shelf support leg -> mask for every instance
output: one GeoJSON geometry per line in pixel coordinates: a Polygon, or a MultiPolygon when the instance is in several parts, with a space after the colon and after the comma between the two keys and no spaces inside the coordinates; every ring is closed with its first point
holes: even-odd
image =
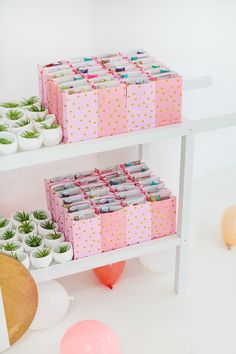
{"type": "Polygon", "coordinates": [[[6,320],[4,307],[2,295],[1,288],[0,289],[0,353],[10,348],[10,346],[8,332],[6,320]]]}
{"type": "Polygon", "coordinates": [[[190,231],[191,204],[192,184],[193,168],[194,146],[194,135],[190,130],[189,134],[181,137],[181,154],[180,169],[179,192],[178,217],[177,224],[177,233],[181,239],[181,244],[177,247],[176,254],[175,281],[175,290],[177,294],[181,294],[186,290],[187,278],[187,270],[188,254],[190,231]]]}

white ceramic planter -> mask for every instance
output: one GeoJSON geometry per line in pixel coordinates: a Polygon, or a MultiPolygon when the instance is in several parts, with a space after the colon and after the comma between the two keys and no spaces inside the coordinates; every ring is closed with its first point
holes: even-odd
{"type": "Polygon", "coordinates": [[[22,119],[26,119],[26,115],[24,110],[20,108],[14,108],[12,109],[11,109],[6,112],[5,111],[4,119],[5,123],[10,127],[12,127],[17,122],[21,121],[22,119]],[[10,119],[9,116],[10,111],[17,111],[21,113],[19,114],[21,114],[17,120],[10,119]]]}
{"type": "Polygon", "coordinates": [[[18,143],[21,151],[26,151],[38,149],[42,146],[42,137],[40,133],[39,137],[33,138],[26,138],[22,137],[21,133],[17,135],[18,139],[18,143]]]}
{"type": "Polygon", "coordinates": [[[44,237],[44,243],[48,248],[52,249],[60,243],[64,241],[64,234],[60,232],[57,233],[60,234],[60,238],[56,239],[54,239],[50,238],[50,234],[49,234],[45,236],[44,237]]]}
{"type": "Polygon", "coordinates": [[[50,229],[46,229],[42,227],[42,224],[44,224],[44,222],[40,222],[42,223],[38,224],[38,232],[41,236],[45,236],[53,232],[58,230],[58,227],[56,223],[54,223],[55,227],[54,230],[50,229]]]}
{"type": "Polygon", "coordinates": [[[39,129],[41,134],[42,134],[43,144],[46,146],[52,146],[57,145],[61,142],[62,138],[62,129],[60,125],[56,128],[50,129],[46,129],[43,127],[39,129]]]}
{"type": "Polygon", "coordinates": [[[2,246],[2,252],[8,255],[16,254],[18,256],[19,253],[20,255],[23,251],[23,246],[21,242],[17,241],[13,241],[11,242],[12,241],[8,242],[9,243],[14,243],[12,244],[16,245],[17,249],[12,251],[9,251],[4,248],[7,246],[7,243],[6,244],[2,246]]]}
{"type": "Polygon", "coordinates": [[[21,223],[17,228],[17,234],[19,238],[20,241],[22,241],[26,238],[24,237],[31,236],[37,234],[37,225],[33,222],[31,220],[30,224],[33,226],[33,230],[30,233],[26,234],[25,234],[20,231],[21,223]]]}
{"type": "Polygon", "coordinates": [[[0,104],[0,114],[5,115],[9,110],[16,109],[21,109],[20,104],[17,105],[19,106],[10,108],[2,107],[0,104]]]}
{"type": "Polygon", "coordinates": [[[13,230],[9,229],[7,230],[1,234],[0,235],[0,244],[4,245],[5,244],[8,242],[14,241],[18,241],[18,237],[16,231],[17,230],[13,230]],[[13,235],[14,233],[13,237],[10,238],[5,240],[6,239],[3,239],[4,236],[7,231],[12,231],[13,235]]]}
{"type": "Polygon", "coordinates": [[[31,252],[41,248],[44,246],[43,237],[42,237],[39,235],[33,235],[29,236],[26,236],[23,241],[23,246],[26,253],[31,253],[31,252]],[[34,247],[30,246],[27,244],[27,240],[29,240],[31,236],[32,238],[33,236],[37,236],[40,237],[41,241],[40,245],[34,247]]]}
{"type": "Polygon", "coordinates": [[[53,258],[57,263],[65,263],[71,261],[73,257],[73,251],[72,244],[68,242],[61,242],[61,243],[54,247],[52,252],[53,258]],[[59,247],[67,245],[69,249],[69,250],[63,253],[58,253],[59,249],[59,247]]]}
{"type": "Polygon", "coordinates": [[[7,222],[6,226],[0,227],[0,235],[2,235],[6,230],[10,230],[12,228],[12,224],[10,219],[4,218],[0,218],[0,221],[7,220],[7,222]]]}
{"type": "Polygon", "coordinates": [[[9,131],[17,135],[17,134],[22,133],[26,131],[32,131],[34,127],[32,121],[30,121],[27,125],[23,126],[19,126],[16,124],[12,125],[9,129],[9,131]]]}
{"type": "Polygon", "coordinates": [[[18,147],[18,144],[16,136],[12,133],[8,132],[0,132],[0,138],[6,139],[12,142],[9,144],[1,144],[0,142],[0,155],[2,155],[11,154],[16,152],[18,147]]]}
{"type": "Polygon", "coordinates": [[[56,119],[54,114],[50,114],[46,116],[44,120],[45,121],[39,122],[37,122],[34,118],[33,120],[33,124],[35,129],[37,130],[41,129],[43,124],[50,125],[54,122],[55,122],[55,118],[56,119]]]}
{"type": "MultiPolygon", "coordinates": [[[[11,216],[11,220],[13,227],[17,229],[17,228],[21,223],[21,222],[15,219],[15,217],[17,213],[15,213],[11,216]]],[[[27,221],[30,221],[30,213],[29,216],[29,220],[27,221]]]]}
{"type": "Polygon", "coordinates": [[[39,224],[46,221],[50,221],[51,219],[51,214],[49,210],[45,209],[36,209],[38,210],[34,210],[30,215],[30,219],[35,223],[38,225],[39,224]],[[45,213],[47,217],[46,218],[42,220],[41,218],[41,220],[37,219],[34,215],[34,212],[41,212],[45,213]]]}
{"type": "Polygon", "coordinates": [[[26,269],[29,269],[30,264],[30,260],[29,255],[24,252],[22,252],[18,254],[17,255],[18,262],[19,260],[22,264],[23,265],[24,265],[26,269]]]}
{"type": "Polygon", "coordinates": [[[49,113],[47,108],[45,108],[45,110],[41,112],[34,112],[30,111],[30,108],[28,108],[26,112],[27,112],[27,117],[31,119],[35,119],[39,117],[43,117],[47,115],[49,114],[47,113],[49,113]]]}
{"type": "Polygon", "coordinates": [[[41,268],[45,268],[49,266],[51,264],[53,257],[52,259],[52,254],[51,249],[49,255],[46,256],[42,258],[39,258],[35,257],[36,251],[31,252],[30,256],[30,260],[33,267],[37,269],[41,268]]]}

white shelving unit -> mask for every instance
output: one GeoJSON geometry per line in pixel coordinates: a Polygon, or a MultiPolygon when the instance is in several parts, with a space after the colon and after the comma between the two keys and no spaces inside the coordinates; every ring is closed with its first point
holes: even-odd
{"type": "MultiPolygon", "coordinates": [[[[171,138],[180,137],[181,141],[180,171],[178,205],[177,233],[166,237],[150,241],[89,257],[72,261],[67,264],[53,264],[49,267],[44,269],[31,269],[31,273],[37,283],[66,276],[116,262],[137,257],[160,250],[167,249],[172,247],[176,247],[175,290],[178,295],[186,289],[187,269],[187,257],[189,238],[189,226],[191,203],[191,196],[193,164],[194,142],[195,134],[212,130],[224,128],[236,125],[236,114],[229,114],[198,120],[192,120],[184,119],[182,123],[174,125],[135,132],[109,137],[71,144],[62,144],[58,146],[39,149],[35,151],[21,152],[7,156],[0,156],[0,172],[5,172],[19,168],[41,164],[70,158],[78,156],[83,156],[131,146],[140,145],[140,157],[147,153],[149,143],[171,138]]],[[[199,77],[195,86],[190,83],[185,84],[187,89],[200,87],[209,86],[210,80],[201,81],[199,77]]],[[[7,348],[0,345],[0,351],[7,348]]],[[[0,293],[0,304],[1,302],[1,291],[0,293]]],[[[0,320],[2,318],[0,310],[0,320]]]]}

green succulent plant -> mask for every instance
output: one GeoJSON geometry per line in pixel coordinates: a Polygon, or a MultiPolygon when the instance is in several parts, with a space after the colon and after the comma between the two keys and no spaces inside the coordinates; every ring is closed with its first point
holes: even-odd
{"type": "Polygon", "coordinates": [[[26,221],[29,221],[30,219],[30,214],[28,212],[22,211],[23,212],[18,212],[14,215],[14,219],[19,222],[22,223],[26,221]]]}
{"type": "Polygon", "coordinates": [[[35,131],[37,130],[31,130],[33,131],[28,131],[21,134],[22,137],[27,138],[38,138],[40,136],[39,132],[35,131]]]}
{"type": "Polygon", "coordinates": [[[37,211],[37,210],[33,212],[33,216],[38,220],[43,220],[47,219],[48,215],[43,211],[37,211]]]}
{"type": "Polygon", "coordinates": [[[68,251],[69,249],[70,248],[66,245],[61,245],[63,246],[59,246],[58,251],[58,253],[64,253],[68,251]]]}
{"type": "Polygon", "coordinates": [[[50,125],[42,124],[42,126],[43,128],[48,130],[51,129],[55,129],[59,127],[59,125],[55,123],[53,123],[50,125]]]}
{"type": "Polygon", "coordinates": [[[0,124],[0,132],[5,131],[9,130],[8,129],[8,126],[4,124],[0,124]]]}
{"type": "Polygon", "coordinates": [[[1,220],[0,221],[0,228],[6,227],[8,224],[9,223],[7,219],[5,218],[1,220]]]}
{"type": "Polygon", "coordinates": [[[34,228],[32,224],[28,221],[26,221],[22,223],[19,227],[19,232],[22,234],[28,234],[34,230],[34,228]]]}
{"type": "Polygon", "coordinates": [[[23,115],[24,114],[20,111],[15,109],[16,110],[12,109],[8,111],[6,115],[8,119],[13,120],[19,120],[23,115]]]}
{"type": "Polygon", "coordinates": [[[56,225],[53,221],[47,221],[41,224],[42,229],[43,228],[49,230],[54,230],[56,225]]]}
{"type": "Polygon", "coordinates": [[[19,104],[15,102],[11,101],[7,102],[5,102],[1,104],[0,105],[1,107],[8,108],[15,108],[19,107],[19,104]]]}
{"type": "Polygon", "coordinates": [[[9,254],[9,256],[20,262],[19,258],[18,258],[17,254],[12,252],[13,253],[9,254]]]}
{"type": "Polygon", "coordinates": [[[7,145],[11,144],[13,142],[9,140],[4,138],[0,138],[0,144],[7,145]]]}
{"type": "Polygon", "coordinates": [[[23,127],[29,124],[30,124],[30,119],[25,119],[23,120],[22,120],[16,123],[17,126],[19,127],[23,127]]]}
{"type": "Polygon", "coordinates": [[[18,249],[18,246],[13,242],[7,242],[4,246],[3,244],[3,249],[6,251],[14,251],[18,249]]]}
{"type": "Polygon", "coordinates": [[[42,237],[41,237],[37,235],[31,235],[33,236],[29,236],[25,241],[26,245],[28,245],[30,247],[39,247],[42,243],[42,237]]]}
{"type": "Polygon", "coordinates": [[[34,254],[35,258],[43,258],[49,255],[51,252],[49,248],[44,248],[42,249],[41,249],[35,252],[34,254]]]}
{"type": "Polygon", "coordinates": [[[6,230],[3,234],[1,238],[3,240],[8,240],[14,237],[15,235],[15,231],[13,230],[6,230]]]}
{"type": "Polygon", "coordinates": [[[30,97],[27,99],[24,98],[21,102],[21,104],[20,102],[21,106],[30,106],[36,104],[39,100],[40,99],[36,96],[31,96],[33,97],[30,97]]]}
{"type": "Polygon", "coordinates": [[[51,233],[47,235],[47,239],[54,240],[60,239],[61,237],[61,233],[57,232],[53,232],[55,233],[51,233]]]}
{"type": "Polygon", "coordinates": [[[38,116],[40,117],[38,117],[34,119],[36,121],[34,122],[40,123],[44,122],[46,120],[46,116],[42,117],[38,116]]]}
{"type": "Polygon", "coordinates": [[[29,109],[29,111],[34,112],[44,112],[45,111],[45,107],[41,104],[40,103],[39,107],[35,105],[32,105],[29,109]]]}

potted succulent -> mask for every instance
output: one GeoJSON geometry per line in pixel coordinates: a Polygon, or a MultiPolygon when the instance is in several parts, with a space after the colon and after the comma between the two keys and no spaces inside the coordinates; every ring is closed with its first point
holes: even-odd
{"type": "Polygon", "coordinates": [[[43,143],[46,146],[50,146],[57,145],[61,142],[62,138],[62,127],[59,125],[55,123],[53,123],[50,125],[42,124],[42,125],[39,129],[42,135],[43,143]]]}
{"type": "Polygon", "coordinates": [[[2,252],[8,255],[14,254],[16,253],[17,255],[23,252],[23,246],[21,242],[17,241],[9,241],[2,245],[2,252]]]}
{"type": "Polygon", "coordinates": [[[35,223],[31,221],[26,221],[22,223],[17,227],[17,233],[20,240],[23,241],[26,236],[30,236],[36,234],[37,232],[37,227],[35,223]]]}
{"type": "Polygon", "coordinates": [[[32,235],[29,235],[25,237],[23,241],[23,245],[25,252],[29,253],[43,246],[43,237],[40,236],[36,234],[32,235]]]}
{"type": "Polygon", "coordinates": [[[42,127],[42,123],[43,124],[51,125],[55,120],[55,115],[53,114],[49,114],[47,115],[42,117],[38,117],[33,119],[34,128],[37,130],[41,128],[39,127],[42,127]]]}
{"type": "Polygon", "coordinates": [[[3,132],[8,131],[8,126],[2,122],[0,120],[0,132],[3,132]]]}
{"type": "Polygon", "coordinates": [[[30,221],[30,213],[23,211],[21,212],[17,212],[13,214],[11,218],[13,226],[16,228],[22,223],[28,221],[30,221]]]}
{"type": "Polygon", "coordinates": [[[0,111],[5,112],[6,112],[11,109],[18,108],[20,105],[17,103],[13,101],[8,101],[10,102],[5,102],[0,104],[0,111]]]}
{"type": "Polygon", "coordinates": [[[17,151],[18,145],[16,136],[12,133],[3,131],[1,132],[0,133],[0,155],[4,155],[14,153],[17,151]]]}
{"type": "Polygon", "coordinates": [[[31,120],[27,118],[28,119],[24,119],[20,120],[14,124],[10,127],[10,131],[16,134],[21,132],[30,131],[33,129],[33,124],[31,120]]]}
{"type": "Polygon", "coordinates": [[[22,151],[25,151],[37,149],[41,147],[42,143],[42,137],[40,133],[35,130],[30,130],[32,131],[28,131],[21,133],[18,134],[18,140],[19,146],[22,151]]]}
{"type": "Polygon", "coordinates": [[[46,108],[41,104],[39,105],[34,105],[30,106],[27,110],[27,114],[29,118],[33,118],[34,119],[38,117],[43,117],[47,115],[48,113],[48,109],[46,108]]]}
{"type": "Polygon", "coordinates": [[[44,242],[47,247],[51,249],[53,249],[59,243],[64,241],[64,235],[63,233],[54,231],[55,232],[50,233],[45,236],[44,237],[44,242]]]}
{"type": "Polygon", "coordinates": [[[12,109],[8,110],[5,114],[5,121],[8,126],[11,126],[18,121],[25,118],[25,114],[23,110],[18,108],[19,109],[12,109]]]}
{"type": "Polygon", "coordinates": [[[51,264],[52,260],[52,253],[50,249],[48,248],[41,248],[37,250],[32,252],[31,251],[30,257],[31,263],[34,268],[43,268],[47,267],[51,264]]]}
{"type": "Polygon", "coordinates": [[[41,224],[39,223],[47,221],[51,220],[51,214],[49,210],[43,209],[38,209],[34,211],[30,214],[30,219],[37,224],[41,224]]]}
{"type": "Polygon", "coordinates": [[[68,242],[61,242],[53,248],[53,253],[52,251],[53,259],[58,263],[64,263],[72,260],[73,256],[73,251],[72,244],[68,242]]]}
{"type": "Polygon", "coordinates": [[[50,233],[54,232],[58,230],[58,228],[57,224],[53,221],[44,221],[46,222],[42,222],[38,224],[38,233],[43,236],[45,236],[50,233]]]}
{"type": "Polygon", "coordinates": [[[32,96],[27,99],[23,98],[23,99],[20,103],[20,104],[23,109],[27,109],[33,105],[37,105],[39,101],[39,97],[35,96],[32,96]]]}
{"type": "Polygon", "coordinates": [[[16,232],[16,230],[7,229],[6,231],[1,234],[0,235],[0,244],[4,244],[10,241],[17,241],[18,239],[16,232]]]}
{"type": "Polygon", "coordinates": [[[30,259],[28,255],[24,252],[19,252],[21,253],[16,254],[18,253],[11,253],[10,256],[24,265],[26,269],[29,269],[30,265],[30,259]]]}
{"type": "Polygon", "coordinates": [[[11,229],[11,220],[10,220],[6,218],[1,218],[0,221],[0,235],[1,235],[6,231],[10,229],[11,229]]]}

